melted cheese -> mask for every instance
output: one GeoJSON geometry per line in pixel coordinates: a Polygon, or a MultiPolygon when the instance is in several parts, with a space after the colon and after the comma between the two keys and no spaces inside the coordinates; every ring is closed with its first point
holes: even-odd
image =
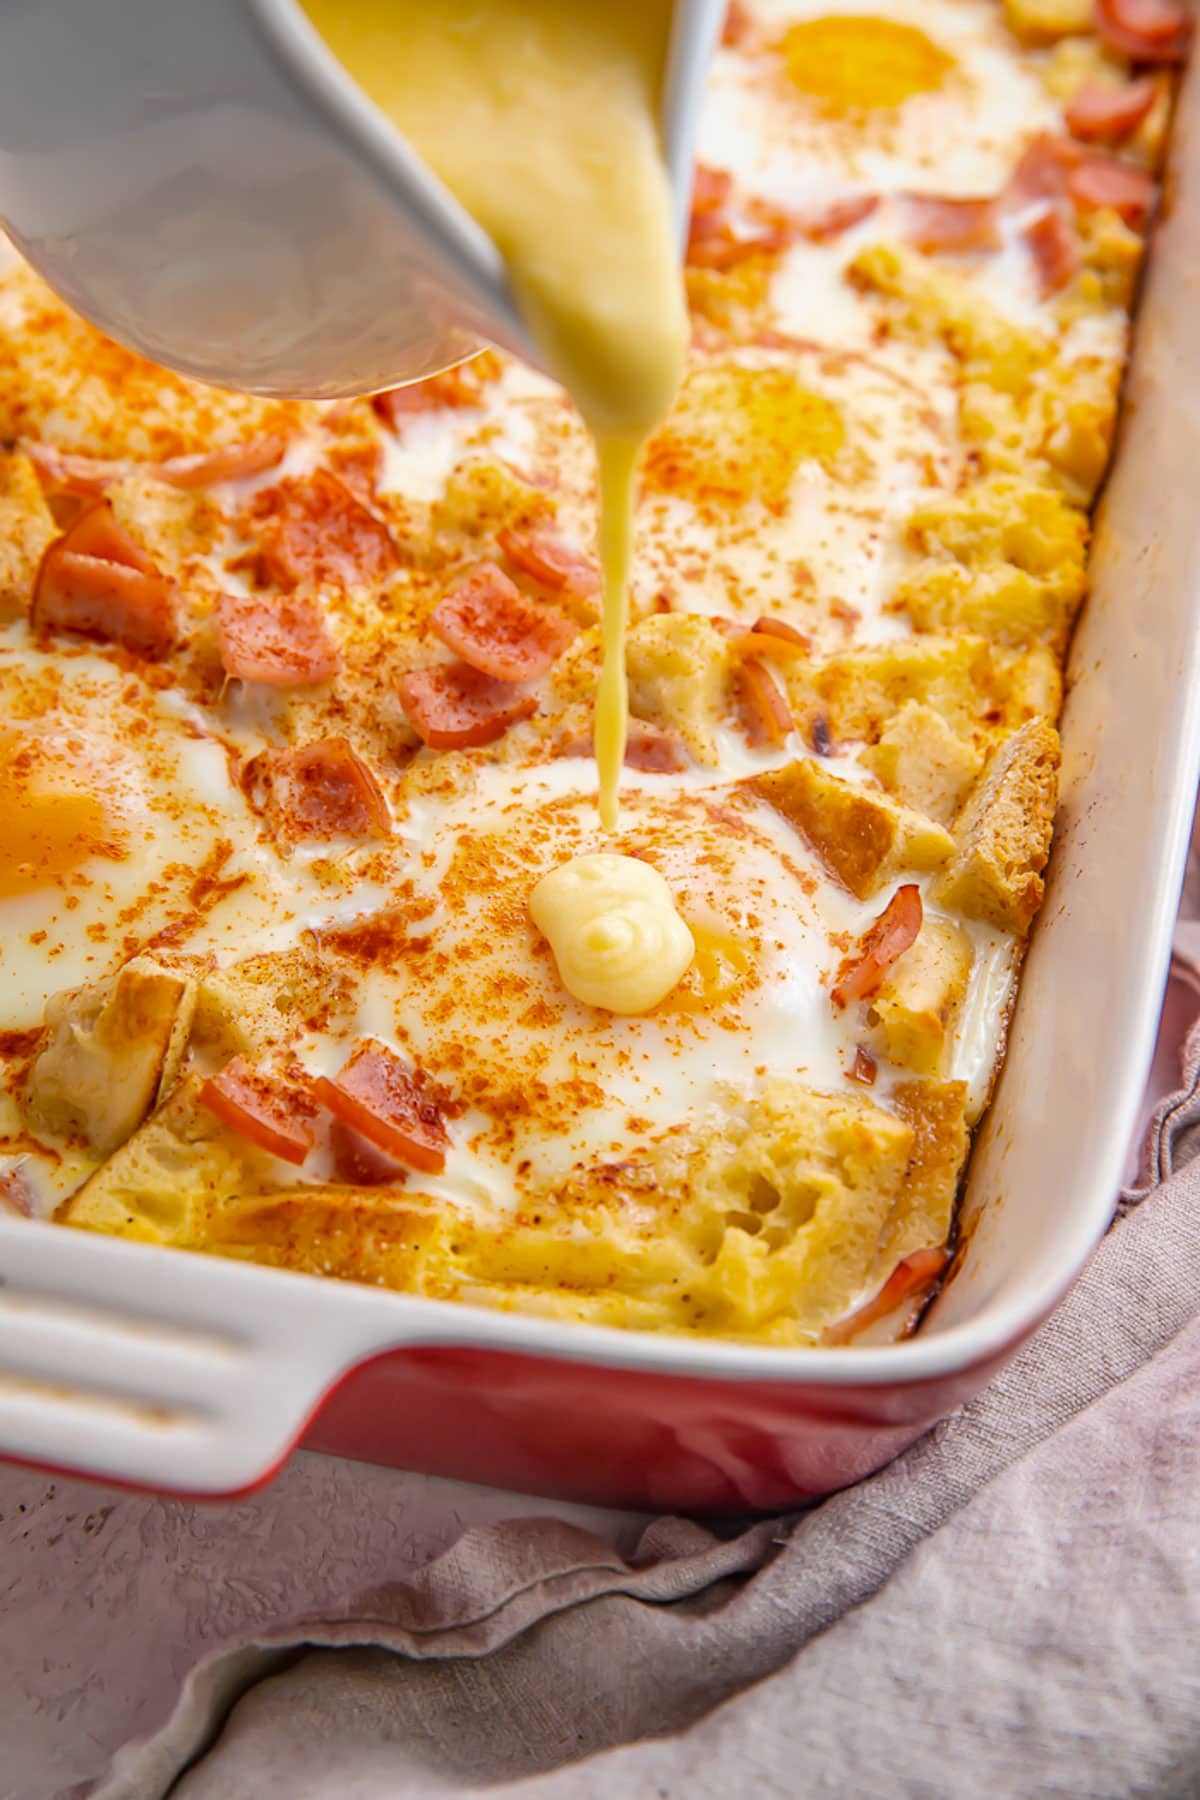
{"type": "Polygon", "coordinates": [[[558,0],[451,0],[437,7],[412,0],[304,0],[305,9],[338,58],[486,230],[505,257],[516,297],[552,372],[568,390],[596,439],[600,474],[605,623],[603,671],[597,693],[596,741],[602,822],[615,827],[627,718],[624,647],[633,516],[633,475],[639,448],[670,406],[682,369],[688,325],[672,222],[671,197],[656,124],[671,12],[664,0],[592,0],[563,7],[558,0]]]}

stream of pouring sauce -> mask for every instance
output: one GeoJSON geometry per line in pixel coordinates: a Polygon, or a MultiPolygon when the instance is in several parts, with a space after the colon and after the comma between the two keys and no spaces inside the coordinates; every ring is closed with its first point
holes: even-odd
{"type": "Polygon", "coordinates": [[[305,10],[339,60],[489,234],[505,259],[516,299],[551,372],[569,392],[596,442],[600,493],[600,550],[604,576],[604,655],[596,702],[595,741],[602,824],[615,827],[627,725],[625,646],[636,462],[645,439],[667,412],[680,380],[688,332],[669,184],[659,134],[659,104],[672,12],[670,0],[354,0],[302,0],[305,10]]]}

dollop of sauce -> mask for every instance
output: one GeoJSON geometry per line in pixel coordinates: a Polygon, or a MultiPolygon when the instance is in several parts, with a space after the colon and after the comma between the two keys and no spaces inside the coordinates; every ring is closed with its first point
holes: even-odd
{"type": "Polygon", "coordinates": [[[689,968],[697,951],[693,934],[678,912],[669,885],[660,873],[636,858],[613,852],[577,856],[544,875],[530,894],[530,915],[551,946],[563,985],[578,1000],[622,1015],[645,1014],[667,996],[689,968]]]}

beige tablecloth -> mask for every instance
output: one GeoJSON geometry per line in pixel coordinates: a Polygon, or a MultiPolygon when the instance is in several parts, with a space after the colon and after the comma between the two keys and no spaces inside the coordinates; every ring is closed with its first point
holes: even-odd
{"type": "MultiPolygon", "coordinates": [[[[721,1536],[681,1519],[655,1521],[628,1557],[569,1523],[532,1516],[471,1530],[407,1582],[346,1594],[318,1617],[288,1618],[221,1648],[191,1672],[167,1728],[119,1753],[107,1781],[73,1790],[104,1800],[386,1800],[493,1792],[558,1800],[624,1796],[953,1796],[1200,1795],[1200,1025],[1185,1042],[1182,1088],[1159,1107],[1146,1141],[1141,1175],[1080,1284],[1042,1331],[982,1395],[875,1477],[804,1514],[721,1536]]],[[[1176,1055],[1180,1027],[1200,1011],[1198,886],[1190,870],[1161,1054],[1176,1055]]]]}

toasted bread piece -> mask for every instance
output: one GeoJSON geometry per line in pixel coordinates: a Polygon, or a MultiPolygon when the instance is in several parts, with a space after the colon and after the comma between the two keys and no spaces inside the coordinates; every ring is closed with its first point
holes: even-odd
{"type": "Polygon", "coordinates": [[[893,643],[874,644],[835,655],[814,666],[799,659],[787,672],[788,696],[797,725],[811,733],[815,720],[823,722],[835,744],[847,739],[877,740],[889,720],[907,701],[916,701],[941,715],[957,737],[969,738],[981,751],[1004,739],[1031,717],[1056,718],[1061,702],[1061,679],[1055,655],[1044,645],[1021,651],[1006,650],[978,636],[929,634],[893,643]]]}
{"type": "Polygon", "coordinates": [[[1060,754],[1058,733],[1044,722],[1035,720],[1025,725],[994,752],[955,824],[955,856],[934,884],[931,897],[942,906],[1018,934],[1026,933],[1040,905],[1044,890],[1042,873],[1047,861],[1057,801],[1060,754]]]}
{"type": "Polygon", "coordinates": [[[859,758],[889,792],[903,804],[947,827],[951,824],[982,767],[983,757],[970,742],[958,737],[938,712],[920,702],[908,701],[886,725],[877,743],[864,750],[859,758]]]}
{"type": "Polygon", "coordinates": [[[954,841],[942,825],[901,805],[883,793],[850,783],[828,772],[814,759],[803,759],[752,778],[748,785],[785,817],[802,834],[831,875],[859,899],[867,899],[900,870],[928,870],[940,867],[953,855],[954,841]]]}
{"type": "Polygon", "coordinates": [[[1061,649],[1083,596],[1088,529],[1087,516],[1055,490],[1017,475],[993,474],[954,496],[925,504],[909,519],[908,537],[925,559],[901,585],[893,603],[906,609],[918,630],[961,629],[983,635],[998,643],[1022,646],[1044,641],[1061,649]]]}
{"type": "Polygon", "coordinates": [[[1004,0],[1005,22],[1023,45],[1034,47],[1045,46],[1065,37],[1087,34],[1094,28],[1094,0],[1004,0]]]}
{"type": "Polygon", "coordinates": [[[601,1322],[632,1318],[651,1328],[676,1328],[680,1316],[693,1327],[781,1343],[811,1343],[855,1301],[867,1282],[885,1222],[900,1201],[917,1140],[912,1124],[863,1095],[825,1093],[779,1077],[753,1095],[730,1095],[686,1132],[672,1132],[635,1159],[582,1171],[564,1195],[565,1211],[521,1232],[485,1223],[464,1239],[461,1292],[500,1305],[601,1322]]]}
{"type": "Polygon", "coordinates": [[[166,1099],[59,1210],[59,1221],[81,1228],[107,1232],[142,1241],[194,1247],[203,1242],[205,1210],[218,1201],[265,1186],[273,1160],[237,1137],[198,1101],[200,1078],[186,1075],[166,1099]]]}
{"type": "Polygon", "coordinates": [[[22,454],[0,455],[0,621],[19,617],[29,610],[34,579],[42,554],[60,532],[47,503],[32,463],[22,454]]]}
{"type": "Polygon", "coordinates": [[[31,1069],[27,1113],[33,1130],[54,1137],[81,1137],[101,1156],[109,1155],[130,1137],[174,1077],[183,1056],[195,1008],[197,985],[193,978],[162,967],[144,955],[129,962],[112,978],[52,997],[45,1010],[50,1039],[31,1069]]]}
{"type": "Polygon", "coordinates": [[[937,1077],[944,1074],[948,1045],[967,990],[973,958],[972,946],[966,931],[955,922],[926,915],[914,943],[897,959],[868,1003],[869,1047],[878,1056],[919,1076],[937,1077]]]}
{"type": "Polygon", "coordinates": [[[723,708],[731,660],[728,642],[707,619],[691,614],[654,614],[640,621],[629,634],[627,653],[630,711],[634,716],[678,734],[697,761],[712,767],[717,761],[715,729],[723,708]]]}
{"type": "Polygon", "coordinates": [[[950,1232],[957,1192],[970,1144],[966,1120],[967,1084],[920,1079],[899,1083],[891,1096],[895,1112],[913,1130],[912,1149],[904,1180],[882,1230],[874,1271],[876,1277],[887,1277],[901,1258],[916,1250],[944,1244],[950,1232]]]}

